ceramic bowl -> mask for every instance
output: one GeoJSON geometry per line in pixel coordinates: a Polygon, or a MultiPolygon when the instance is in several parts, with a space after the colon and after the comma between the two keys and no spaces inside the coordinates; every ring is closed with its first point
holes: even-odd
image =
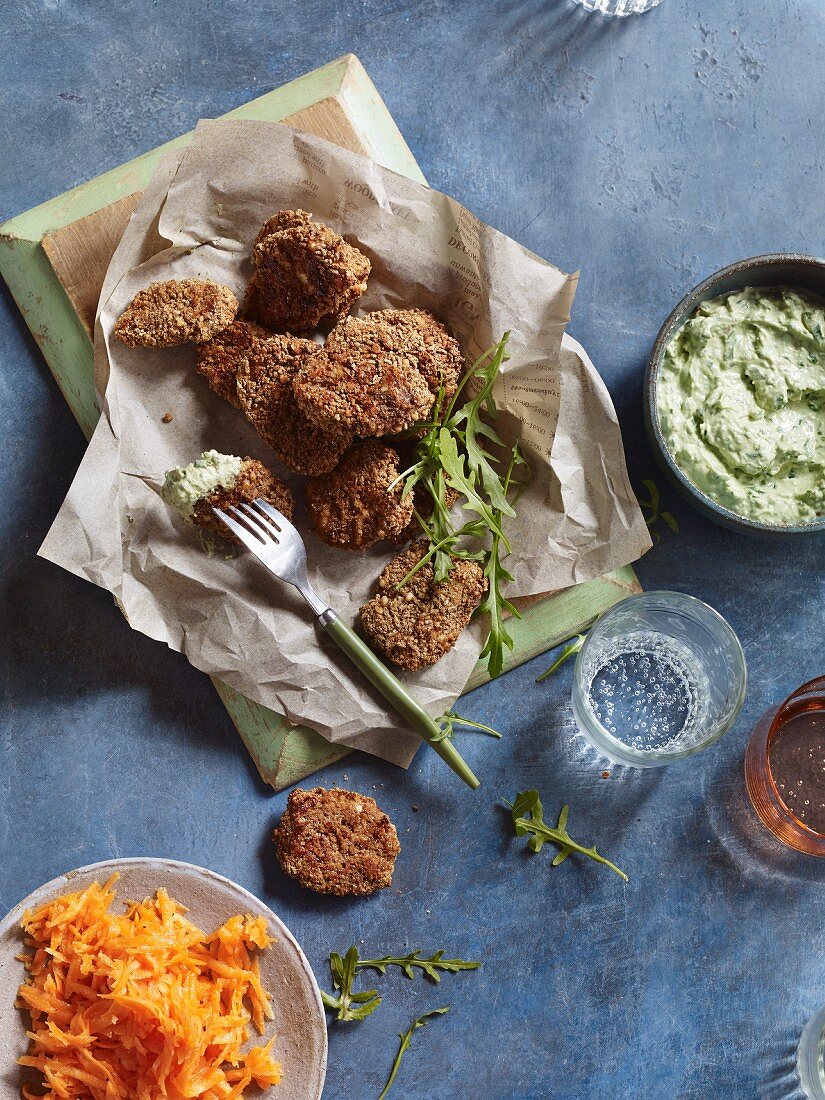
{"type": "Polygon", "coordinates": [[[644,412],[646,429],[657,460],[676,489],[706,517],[727,528],[756,537],[781,538],[825,532],[825,516],[810,522],[791,525],[771,525],[747,518],[722,506],[693,484],[677,464],[667,448],[660,426],[657,402],[658,379],[666,348],[678,329],[689,319],[698,305],[712,298],[750,286],[768,286],[787,285],[809,290],[825,298],[825,261],[801,254],[778,253],[741,260],[716,272],[699,284],[685,296],[667,318],[657,336],[647,366],[644,389],[644,412]]]}
{"type": "Polygon", "coordinates": [[[26,1014],[13,1007],[17,989],[26,974],[17,957],[23,949],[25,939],[19,926],[25,911],[62,894],[79,891],[96,880],[102,883],[116,870],[120,874],[115,905],[153,895],[160,886],[189,910],[188,917],[207,933],[235,914],[246,913],[266,918],[274,943],[259,956],[264,987],[270,992],[275,1018],[268,1026],[263,1041],[275,1036],[274,1053],[283,1065],[283,1080],[276,1090],[279,1100],[320,1100],[326,1072],[327,1035],[324,1011],[315,979],[304,954],[287,928],[269,908],[240,886],[209,870],[175,861],[150,857],[112,860],[73,870],[40,887],[17,905],[0,921],[0,1100],[19,1100],[23,1072],[14,1062],[26,1050],[26,1014]]]}

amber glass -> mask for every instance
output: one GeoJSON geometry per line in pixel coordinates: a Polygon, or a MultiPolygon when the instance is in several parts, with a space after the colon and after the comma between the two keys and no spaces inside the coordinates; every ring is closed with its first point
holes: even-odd
{"type": "Polygon", "coordinates": [[[781,841],[795,850],[814,856],[825,857],[825,834],[816,832],[803,823],[783,802],[775,782],[770,763],[770,753],[773,740],[787,722],[810,710],[825,710],[825,676],[820,676],[801,686],[781,704],[769,725],[764,722],[758,724],[748,744],[745,757],[745,782],[752,805],[765,826],[781,841]]]}

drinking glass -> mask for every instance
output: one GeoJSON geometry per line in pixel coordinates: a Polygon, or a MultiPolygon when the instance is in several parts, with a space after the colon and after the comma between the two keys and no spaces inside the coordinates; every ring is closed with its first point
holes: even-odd
{"type": "Polygon", "coordinates": [[[797,1066],[803,1092],[810,1100],[825,1100],[825,1008],[822,1008],[809,1022],[803,1032],[798,1049],[797,1066]]]}
{"type": "Polygon", "coordinates": [[[633,14],[638,14],[651,10],[659,4],[662,0],[575,0],[587,10],[597,12],[604,15],[622,17],[633,14]]]}
{"type": "Polygon", "coordinates": [[[636,767],[659,766],[683,759],[709,746],[730,728],[742,707],[746,688],[746,668],[742,648],[733,630],[720,614],[700,600],[682,593],[653,591],[633,596],[618,603],[593,625],[578,655],[573,678],[572,709],[580,730],[593,747],[612,761],[636,767]]]}
{"type": "Polygon", "coordinates": [[[774,777],[771,761],[771,750],[774,740],[787,724],[799,719],[801,715],[822,715],[825,711],[825,676],[820,676],[800,686],[780,705],[772,719],[758,722],[748,743],[745,755],[745,782],[750,801],[763,824],[781,842],[798,851],[812,856],[825,857],[825,835],[813,829],[797,816],[792,807],[786,803],[774,777]]]}

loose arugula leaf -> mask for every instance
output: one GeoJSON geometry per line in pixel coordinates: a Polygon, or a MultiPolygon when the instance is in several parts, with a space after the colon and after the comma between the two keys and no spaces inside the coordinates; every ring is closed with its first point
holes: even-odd
{"type": "Polygon", "coordinates": [[[560,814],[555,828],[548,826],[543,820],[543,809],[538,790],[532,789],[517,794],[514,803],[504,802],[511,811],[514,828],[517,836],[531,835],[527,846],[535,853],[540,852],[545,842],[553,843],[560,849],[552,862],[552,866],[557,866],[573,853],[582,854],[610,868],[625,881],[629,881],[627,875],[614,864],[598,853],[595,846],[587,848],[572,840],[567,831],[569,808],[566,804],[560,814]]]}
{"type": "Polygon", "coordinates": [[[375,959],[359,959],[356,964],[356,970],[373,969],[384,975],[388,967],[393,966],[399,967],[408,979],[413,979],[415,968],[421,969],[424,974],[436,983],[441,981],[440,971],[453,973],[478,969],[482,963],[478,961],[468,961],[460,959],[445,959],[443,950],[439,950],[429,958],[422,958],[420,950],[416,950],[404,956],[395,957],[391,956],[375,959]]]}
{"type": "Polygon", "coordinates": [[[671,531],[676,534],[680,533],[678,522],[670,511],[660,511],[660,493],[657,484],[648,478],[641,481],[648,493],[647,499],[638,498],[643,515],[654,544],[658,544],[661,538],[661,533],[655,527],[661,519],[671,531]]]}
{"type": "Polygon", "coordinates": [[[536,683],[541,683],[555,672],[572,656],[580,651],[585,640],[585,634],[577,634],[572,642],[567,645],[559,657],[555,660],[551,666],[536,679],[536,683]]]}
{"type": "Polygon", "coordinates": [[[342,958],[337,952],[330,953],[329,962],[334,987],[339,991],[339,996],[335,996],[322,992],[322,1000],[326,1008],[337,1013],[336,1019],[342,1021],[361,1021],[375,1011],[381,1002],[381,998],[376,989],[353,993],[352,988],[356,975],[358,959],[357,949],[353,944],[342,958]]]}
{"type": "Polygon", "coordinates": [[[491,727],[463,717],[450,710],[437,720],[437,724],[440,728],[438,733],[431,738],[435,742],[453,739],[456,724],[467,727],[500,739],[503,735],[491,727]]]}
{"type": "Polygon", "coordinates": [[[406,1032],[399,1035],[400,1045],[391,1069],[387,1082],[377,1100],[385,1100],[395,1080],[403,1056],[410,1046],[412,1037],[415,1031],[425,1026],[430,1019],[448,1012],[450,1007],[442,1007],[428,1012],[414,1020],[406,1032]]]}
{"type": "Polygon", "coordinates": [[[401,590],[418,570],[431,563],[436,582],[446,581],[455,560],[475,560],[481,562],[489,588],[476,614],[490,614],[490,628],[481,657],[487,659],[490,675],[496,676],[503,670],[505,648],[513,648],[513,640],[505,625],[505,615],[520,617],[516,607],[502,595],[504,586],[513,579],[501,560],[512,550],[504,528],[506,519],[515,516],[515,506],[527,482],[513,480],[513,469],[526,464],[516,444],[509,453],[490,421],[497,414],[492,390],[506,358],[507,332],[500,341],[482,354],[465,374],[452,398],[446,403],[443,386],[439,389],[431,418],[402,434],[407,438],[417,438],[413,464],[396,478],[405,497],[419,488],[432,502],[432,513],[426,517],[415,511],[416,518],[429,544],[428,551],[397,587],[401,590]],[[473,517],[457,526],[446,503],[447,487],[458,492],[463,511],[473,517]],[[466,399],[465,388],[473,382],[475,394],[466,399]]]}

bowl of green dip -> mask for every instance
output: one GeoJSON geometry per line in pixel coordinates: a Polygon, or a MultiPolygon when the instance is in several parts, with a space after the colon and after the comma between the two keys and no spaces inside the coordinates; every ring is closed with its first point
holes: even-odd
{"type": "Polygon", "coordinates": [[[802,255],[776,254],[746,259],[722,269],[695,287],[675,308],[659,331],[648,364],[645,383],[645,424],[656,455],[671,481],[705,516],[726,527],[762,538],[825,532],[825,261],[802,255]]]}

